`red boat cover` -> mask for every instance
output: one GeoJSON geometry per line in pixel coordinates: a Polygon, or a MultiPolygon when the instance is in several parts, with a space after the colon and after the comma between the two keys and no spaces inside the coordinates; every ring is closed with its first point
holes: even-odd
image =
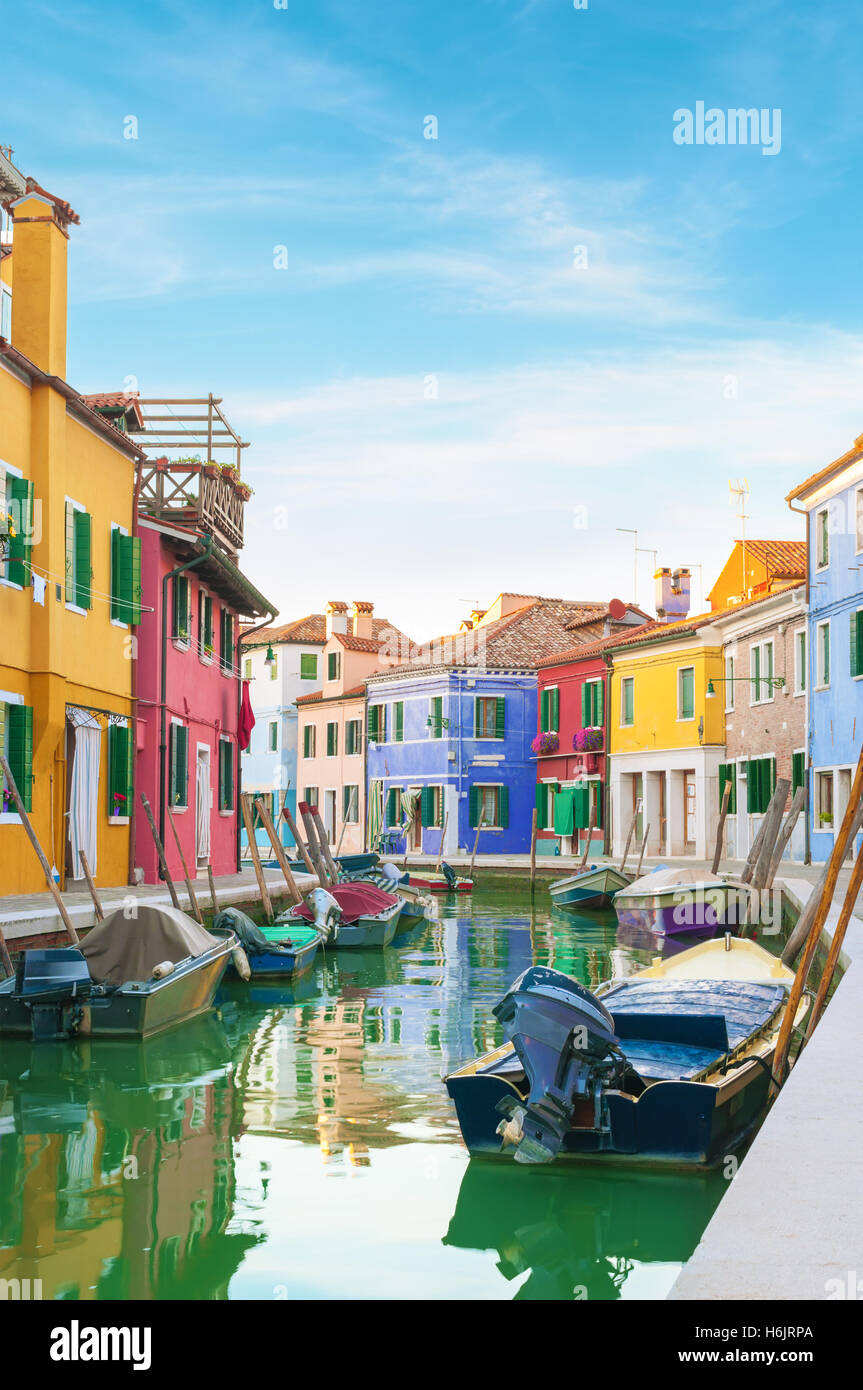
{"type": "MultiPolygon", "coordinates": [[[[385,892],[372,884],[359,882],[332,887],[328,890],[340,905],[344,921],[352,923],[364,915],[375,915],[392,906],[397,900],[395,896],[385,892]]],[[[308,921],[314,921],[314,912],[304,904],[296,909],[297,915],[308,921]]]]}

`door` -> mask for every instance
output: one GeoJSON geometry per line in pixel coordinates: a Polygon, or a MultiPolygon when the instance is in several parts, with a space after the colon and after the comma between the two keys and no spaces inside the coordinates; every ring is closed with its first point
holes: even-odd
{"type": "Polygon", "coordinates": [[[641,774],[635,774],[632,779],[632,814],[635,818],[635,827],[634,831],[635,843],[640,844],[643,837],[643,778],[641,774]]]}
{"type": "Polygon", "coordinates": [[[422,851],[422,824],[421,801],[422,787],[412,785],[409,789],[413,808],[409,834],[409,848],[417,853],[422,851]]]}
{"type": "Polygon", "coordinates": [[[198,866],[206,866],[210,859],[211,848],[210,831],[212,799],[210,777],[210,747],[199,745],[197,750],[196,767],[196,859],[198,866]]]}
{"type": "Polygon", "coordinates": [[[685,786],[685,804],[686,848],[694,850],[696,842],[696,791],[695,772],[691,771],[684,774],[685,786]]]}
{"type": "Polygon", "coordinates": [[[332,789],[328,789],[325,793],[324,806],[324,820],[328,841],[331,845],[335,843],[336,809],[337,795],[336,790],[332,789]]]}

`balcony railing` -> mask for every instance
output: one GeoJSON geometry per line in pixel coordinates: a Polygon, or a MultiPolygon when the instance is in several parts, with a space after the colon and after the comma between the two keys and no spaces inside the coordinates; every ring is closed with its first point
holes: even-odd
{"type": "Polygon", "coordinates": [[[223,472],[217,465],[191,461],[170,462],[167,458],[146,461],[141,470],[140,510],[160,521],[192,527],[212,535],[228,550],[237,551],[243,547],[243,530],[244,508],[249,492],[233,472],[223,472]]]}

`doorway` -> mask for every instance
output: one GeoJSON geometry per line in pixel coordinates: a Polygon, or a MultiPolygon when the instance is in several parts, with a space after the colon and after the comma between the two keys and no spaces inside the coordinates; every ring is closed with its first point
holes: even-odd
{"type": "Polygon", "coordinates": [[[694,853],[696,845],[697,829],[696,815],[697,811],[695,770],[684,772],[685,796],[685,851],[694,853]]]}
{"type": "Polygon", "coordinates": [[[421,808],[422,786],[409,786],[408,791],[412,810],[408,836],[408,847],[412,852],[422,852],[422,819],[421,808]]]}
{"type": "Polygon", "coordinates": [[[324,796],[324,823],[329,844],[335,844],[336,838],[335,834],[337,793],[335,789],[326,789],[324,796]]]}
{"type": "Polygon", "coordinates": [[[212,800],[210,775],[211,763],[209,746],[198,743],[196,761],[196,868],[205,868],[210,861],[211,849],[211,812],[212,800]]]}

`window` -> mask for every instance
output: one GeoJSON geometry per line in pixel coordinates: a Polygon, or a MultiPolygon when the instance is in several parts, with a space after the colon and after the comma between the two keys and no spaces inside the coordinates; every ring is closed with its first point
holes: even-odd
{"type": "Polygon", "coordinates": [[[404,741],[404,701],[398,701],[393,704],[393,735],[395,743],[404,741]]]}
{"type": "Polygon", "coordinates": [[[474,734],[476,738],[503,739],[505,734],[505,697],[475,697],[475,713],[474,734]]]}
{"type": "Polygon", "coordinates": [[[752,814],[761,814],[767,810],[775,788],[775,760],[772,756],[749,760],[746,765],[747,791],[747,811],[752,814]]]}
{"type": "Polygon", "coordinates": [[[634,677],[624,677],[621,682],[621,710],[620,723],[624,728],[634,725],[634,677]]]}
{"type": "Polygon", "coordinates": [[[774,693],[771,683],[774,671],[774,644],[772,639],[750,646],[750,704],[754,705],[773,701],[774,693]]]}
{"type": "Polygon", "coordinates": [[[359,786],[355,784],[343,786],[343,821],[347,824],[357,824],[359,820],[359,786]]]}
{"type": "Polygon", "coordinates": [[[0,288],[0,337],[5,338],[8,342],[11,338],[11,317],[12,295],[11,291],[7,285],[2,285],[0,288]]]}
{"type": "Polygon", "coordinates": [[[386,743],[386,707],[382,705],[369,705],[368,712],[367,736],[370,743],[386,743]]]}
{"type": "Polygon", "coordinates": [[[169,749],[169,792],[171,806],[183,808],[187,807],[188,767],[188,729],[180,723],[172,722],[169,749]]]}
{"type": "Polygon", "coordinates": [[[805,628],[797,631],[794,635],[794,694],[802,694],[806,691],[807,677],[807,636],[805,628]]]}
{"type": "Polygon", "coordinates": [[[815,815],[817,823],[816,829],[829,830],[833,827],[834,809],[834,780],[833,771],[828,772],[817,772],[816,777],[816,794],[815,815]]]}
{"type": "Polygon", "coordinates": [[[269,721],[269,751],[278,751],[278,721],[269,721]]]}
{"type": "Polygon", "coordinates": [[[732,655],[725,658],[725,712],[733,712],[735,705],[734,687],[735,667],[735,659],[732,655]]]}
{"type": "Polygon", "coordinates": [[[540,732],[559,732],[559,687],[547,687],[541,692],[540,703],[540,732]]]}
{"type": "Polygon", "coordinates": [[[271,681],[276,681],[278,678],[278,652],[273,652],[273,659],[269,667],[269,675],[271,681]]]}
{"type": "Polygon", "coordinates": [[[339,679],[340,673],[340,663],[341,653],[337,651],[328,653],[327,664],[328,662],[328,681],[335,681],[339,679]]]}
{"type": "Polygon", "coordinates": [[[501,829],[509,827],[509,788],[501,784],[475,784],[469,790],[469,820],[471,828],[478,828],[482,822],[484,828],[501,829]]]}
{"type": "Polygon", "coordinates": [[[818,569],[826,568],[829,564],[829,510],[825,508],[816,514],[816,564],[818,569]]]}
{"type": "Polygon", "coordinates": [[[730,787],[727,815],[735,815],[737,810],[736,783],[736,764],[732,762],[719,764],[719,806],[721,811],[724,794],[724,788],[727,783],[730,787]]]}
{"type": "Polygon", "coordinates": [[[252,658],[246,658],[244,662],[244,680],[252,680],[252,658]]]}
{"type": "Polygon", "coordinates": [[[189,589],[189,582],[186,575],[177,575],[173,582],[172,605],[172,636],[175,641],[188,643],[190,634],[189,589]]]}
{"type": "Polygon", "coordinates": [[[856,544],[856,553],[863,551],[863,488],[859,488],[856,493],[856,511],[855,522],[856,544]]]}
{"type": "Polygon", "coordinates": [[[326,726],[326,753],[327,757],[332,757],[337,756],[338,750],[338,724],[335,722],[328,722],[326,726]]]}
{"type": "Polygon", "coordinates": [[[107,785],[108,795],[108,818],[126,823],[131,813],[131,805],[133,793],[132,780],[132,751],[129,725],[110,722],[107,729],[108,771],[107,785]]]}
{"type": "Polygon", "coordinates": [[[800,788],[805,786],[806,778],[805,751],[797,751],[792,754],[792,795],[796,793],[800,788]]]}
{"type": "Polygon", "coordinates": [[[694,718],[694,667],[684,667],[678,669],[678,720],[690,720],[694,718]]]}
{"type": "MultiPolygon", "coordinates": [[[[12,774],[25,808],[28,812],[32,810],[33,708],[17,702],[6,702],[0,698],[0,749],[4,750],[12,774]]],[[[8,791],[4,775],[0,770],[0,814],[18,815],[17,807],[8,791]]]]}
{"type": "Polygon", "coordinates": [[[830,686],[830,620],[818,624],[816,631],[817,679],[817,686],[822,689],[830,686]]]}
{"type": "Polygon", "coordinates": [[[303,680],[317,680],[318,670],[318,658],[316,653],[301,653],[300,658],[300,678],[303,680]]]}
{"type": "Polygon", "coordinates": [[[433,696],[430,701],[430,714],[427,722],[431,728],[431,737],[435,739],[440,739],[443,735],[443,696],[433,696]]]}
{"type": "Polygon", "coordinates": [[[0,566],[0,577],[4,577],[9,583],[25,587],[29,586],[31,577],[30,550],[33,534],[33,516],[34,494],[33,483],[4,465],[0,465],[0,529],[9,536],[7,561],[0,566]]]}
{"type": "Polygon", "coordinates": [[[303,729],[303,754],[304,758],[314,758],[316,749],[316,727],[313,725],[306,725],[303,729]]]}
{"type": "Polygon", "coordinates": [[[420,817],[422,826],[426,828],[433,828],[442,827],[444,802],[443,787],[438,785],[431,785],[422,788],[420,803],[420,817]]]}
{"type": "Polygon", "coordinates": [[[233,673],[234,659],[234,623],[232,611],[222,605],[220,610],[219,633],[219,655],[221,669],[227,673],[233,673]]]}
{"type": "Polygon", "coordinates": [[[347,756],[358,755],[361,751],[361,723],[359,719],[353,719],[346,722],[345,729],[345,752],[347,756]]]}
{"type": "Polygon", "coordinates": [[[604,726],[604,683],[601,679],[583,682],[582,689],[582,728],[600,727],[604,726]]]}
{"type": "Polygon", "coordinates": [[[863,609],[858,609],[850,614],[850,673],[853,679],[863,677],[863,609]]]}
{"type": "Polygon", "coordinates": [[[315,785],[314,787],[305,787],[302,800],[303,799],[311,809],[318,807],[318,789],[315,785]]]}
{"type": "Polygon", "coordinates": [[[213,618],[213,601],[210,595],[199,589],[198,602],[198,650],[199,656],[211,659],[214,653],[213,618]]]}
{"type": "Polygon", "coordinates": [[[80,504],[66,498],[65,595],[67,605],[86,611],[92,607],[91,566],[91,517],[80,504]]]}
{"type": "Polygon", "coordinates": [[[111,525],[111,601],[110,614],[112,620],[130,625],[139,624],[141,615],[141,538],[131,536],[119,525],[111,525]]]}
{"type": "Polygon", "coordinates": [[[401,788],[397,786],[391,786],[387,794],[386,815],[386,825],[391,828],[400,827],[402,819],[401,788]]]}
{"type": "MultiPolygon", "coordinates": [[[[218,792],[219,810],[229,812],[234,810],[234,792],[235,784],[234,761],[234,747],[232,741],[226,738],[220,738],[219,748],[218,792]]],[[[273,815],[277,818],[277,814],[274,810],[273,815]]]]}

